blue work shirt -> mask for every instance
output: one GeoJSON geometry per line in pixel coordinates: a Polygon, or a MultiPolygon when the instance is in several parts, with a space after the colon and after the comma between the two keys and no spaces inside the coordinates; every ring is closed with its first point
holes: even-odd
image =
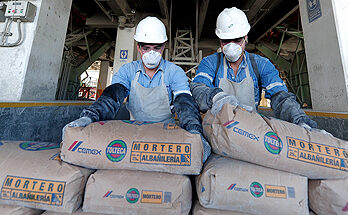
{"type": "Polygon", "coordinates": [[[158,68],[152,79],[146,74],[143,64],[141,60],[135,61],[125,64],[120,68],[118,72],[114,74],[112,80],[112,84],[118,83],[124,85],[128,90],[127,96],[129,95],[129,91],[131,88],[131,83],[135,76],[137,71],[141,71],[140,72],[138,83],[147,88],[153,88],[161,85],[162,74],[164,74],[164,81],[167,88],[168,93],[169,97],[169,102],[171,105],[174,98],[178,95],[182,93],[187,93],[191,95],[187,76],[182,68],[166,60],[162,59],[158,68]]]}
{"type": "MultiPolygon", "coordinates": [[[[267,58],[254,54],[254,58],[260,75],[262,88],[266,89],[265,96],[266,98],[270,99],[272,95],[280,91],[289,92],[284,82],[279,76],[279,72],[275,67],[267,58]]],[[[215,80],[215,84],[213,82],[217,65],[218,52],[204,58],[200,63],[196,72],[196,75],[193,82],[199,83],[203,83],[209,87],[219,87],[220,79],[223,78],[224,71],[223,61],[224,59],[222,53],[221,56],[220,65],[215,80]]],[[[236,77],[233,70],[228,63],[227,76],[228,79],[238,83],[246,78],[246,72],[245,70],[247,64],[252,78],[254,82],[254,88],[255,102],[257,105],[260,100],[260,94],[257,77],[254,72],[250,59],[249,52],[245,51],[246,58],[244,58],[239,66],[238,71],[236,77]]]]}

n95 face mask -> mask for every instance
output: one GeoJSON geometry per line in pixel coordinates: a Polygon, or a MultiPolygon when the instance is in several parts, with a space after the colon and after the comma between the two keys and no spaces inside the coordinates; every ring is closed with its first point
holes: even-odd
{"type": "Polygon", "coordinates": [[[231,42],[227,44],[223,47],[223,52],[225,55],[226,59],[230,62],[236,62],[241,56],[243,52],[243,50],[241,46],[235,43],[231,42]]]}
{"type": "Polygon", "coordinates": [[[152,50],[148,52],[147,52],[142,55],[142,60],[144,64],[148,69],[152,69],[156,68],[159,64],[161,60],[161,53],[157,52],[153,50],[152,50]]]}

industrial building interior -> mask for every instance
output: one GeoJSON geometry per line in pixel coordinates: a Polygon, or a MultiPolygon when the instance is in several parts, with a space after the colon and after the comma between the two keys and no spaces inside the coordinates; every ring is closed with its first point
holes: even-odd
{"type": "MultiPolygon", "coordinates": [[[[272,0],[224,1],[194,0],[188,1],[178,0],[174,1],[158,0],[147,1],[133,0],[125,1],[73,0],[67,32],[63,61],[71,62],[71,70],[62,70],[56,98],[62,100],[69,99],[77,99],[77,91],[81,85],[78,74],[74,80],[70,80],[67,87],[66,73],[70,73],[70,77],[75,73],[80,74],[88,66],[85,62],[93,62],[98,59],[113,62],[113,56],[118,27],[133,27],[142,18],[149,15],[158,17],[166,24],[169,36],[169,40],[166,47],[169,54],[168,59],[182,66],[190,78],[195,75],[191,73],[199,62],[199,49],[203,57],[215,52],[219,46],[219,42],[215,34],[216,17],[226,7],[237,7],[245,11],[252,27],[249,37],[248,51],[253,52],[269,57],[281,72],[282,77],[288,85],[291,91],[296,94],[303,107],[311,107],[311,100],[308,81],[308,75],[306,70],[302,31],[299,13],[298,1],[272,0]],[[192,39],[192,43],[180,50],[175,50],[177,55],[187,50],[183,55],[187,59],[176,60],[174,52],[176,38],[181,36],[180,30],[188,32],[184,37],[192,39]],[[109,48],[103,54],[100,50],[105,50],[105,44],[110,44],[109,48]],[[88,57],[93,57],[91,61],[88,57]],[[80,69],[81,64],[84,68],[80,69]],[[66,90],[67,93],[61,92],[66,90]]],[[[89,93],[90,87],[85,87],[85,93],[89,93]]],[[[79,95],[83,98],[87,96],[79,95]]]]}

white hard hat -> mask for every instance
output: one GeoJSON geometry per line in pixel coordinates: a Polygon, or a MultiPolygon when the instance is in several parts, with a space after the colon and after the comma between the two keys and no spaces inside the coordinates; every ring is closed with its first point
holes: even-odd
{"type": "Polygon", "coordinates": [[[134,36],[134,38],[137,42],[148,43],[163,43],[167,41],[166,29],[164,24],[157,18],[148,16],[139,22],[136,28],[136,32],[134,36]]]}
{"type": "Polygon", "coordinates": [[[251,28],[247,18],[244,12],[236,7],[231,7],[233,8],[225,8],[219,15],[217,19],[215,34],[221,39],[233,39],[242,37],[247,35],[251,28]]]}

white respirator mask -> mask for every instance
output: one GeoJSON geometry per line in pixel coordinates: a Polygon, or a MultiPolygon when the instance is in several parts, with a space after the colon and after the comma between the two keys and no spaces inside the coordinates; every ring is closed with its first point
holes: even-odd
{"type": "MultiPolygon", "coordinates": [[[[231,42],[223,46],[223,52],[226,58],[229,62],[236,62],[241,56],[243,52],[241,45],[231,42]]],[[[244,40],[242,44],[243,44],[245,40],[244,40]]]]}
{"type": "Polygon", "coordinates": [[[160,52],[154,51],[155,50],[150,50],[150,51],[143,54],[142,56],[142,60],[144,64],[148,69],[152,69],[156,68],[159,64],[160,62],[162,57],[160,52]]]}

